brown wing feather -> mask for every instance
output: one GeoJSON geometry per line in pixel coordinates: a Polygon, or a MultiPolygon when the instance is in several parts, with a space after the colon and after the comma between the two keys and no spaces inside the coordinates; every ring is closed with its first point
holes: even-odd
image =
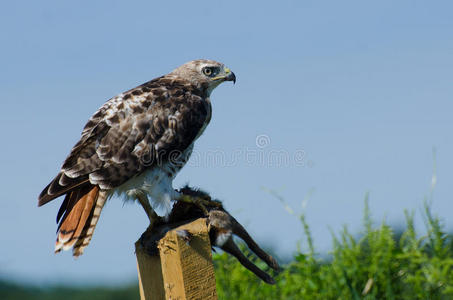
{"type": "Polygon", "coordinates": [[[89,181],[88,176],[82,176],[78,178],[70,178],[66,176],[63,172],[60,172],[42,191],[38,198],[38,206],[41,206],[56,198],[57,198],[86,183],[89,181]]]}

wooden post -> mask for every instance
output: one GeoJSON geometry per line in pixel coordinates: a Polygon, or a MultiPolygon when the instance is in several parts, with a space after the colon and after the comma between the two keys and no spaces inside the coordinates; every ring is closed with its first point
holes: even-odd
{"type": "Polygon", "coordinates": [[[217,300],[215,277],[207,225],[205,218],[201,218],[192,222],[180,226],[166,233],[164,237],[158,242],[159,255],[153,256],[149,256],[144,250],[138,241],[135,245],[139,278],[140,293],[141,300],[181,299],[182,300],[196,299],[217,300]],[[190,242],[187,242],[180,237],[177,232],[183,230],[187,230],[192,236],[190,242]]]}

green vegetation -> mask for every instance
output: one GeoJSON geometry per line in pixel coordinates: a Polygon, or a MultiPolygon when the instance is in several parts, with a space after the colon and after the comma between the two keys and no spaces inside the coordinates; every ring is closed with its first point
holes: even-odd
{"type": "Polygon", "coordinates": [[[339,237],[332,233],[334,246],[328,259],[320,259],[315,254],[311,234],[304,215],[299,216],[306,236],[306,242],[309,249],[307,253],[298,252],[294,257],[294,261],[284,267],[283,271],[276,277],[278,283],[274,286],[266,285],[242,267],[232,258],[224,254],[215,256],[217,287],[220,299],[367,299],[453,299],[453,240],[451,235],[446,234],[440,220],[432,214],[429,206],[425,204],[424,214],[427,231],[425,236],[417,237],[414,227],[414,213],[405,212],[407,228],[401,233],[397,233],[384,222],[377,228],[373,228],[367,201],[365,201],[364,230],[362,236],[358,238],[351,235],[345,226],[339,237]]]}
{"type": "MultiPolygon", "coordinates": [[[[453,299],[453,237],[446,233],[441,221],[431,213],[429,205],[425,204],[424,216],[427,232],[423,237],[416,234],[414,227],[414,213],[405,212],[406,228],[401,232],[396,232],[384,222],[374,228],[366,200],[364,218],[364,229],[359,238],[351,234],[346,227],[337,236],[333,233],[333,248],[328,258],[320,258],[316,255],[309,227],[303,214],[300,218],[306,237],[307,252],[298,251],[288,265],[283,266],[283,271],[275,276],[277,284],[273,286],[265,284],[244,268],[233,258],[224,253],[213,255],[216,268],[217,290],[220,299],[375,299],[453,299]]],[[[135,299],[139,298],[137,285],[117,289],[99,288],[84,289],[68,288],[47,288],[25,287],[0,282],[0,299],[135,299]]],[[[256,262],[260,267],[266,268],[261,262],[256,262]]]]}

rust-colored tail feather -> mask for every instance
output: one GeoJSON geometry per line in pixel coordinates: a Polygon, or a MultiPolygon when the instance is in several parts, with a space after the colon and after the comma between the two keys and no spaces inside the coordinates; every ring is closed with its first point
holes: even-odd
{"type": "Polygon", "coordinates": [[[101,191],[98,196],[97,200],[84,227],[82,232],[73,247],[73,255],[77,257],[83,254],[84,249],[87,247],[91,240],[93,233],[98,221],[103,207],[105,203],[107,198],[107,194],[105,192],[101,191]]]}
{"type": "Polygon", "coordinates": [[[55,248],[56,253],[62,250],[68,250],[73,246],[73,255],[78,256],[82,254],[84,249],[89,243],[101,211],[106,199],[106,194],[96,186],[89,184],[85,184],[68,193],[60,209],[57,219],[62,218],[58,228],[57,238],[55,248]]]}

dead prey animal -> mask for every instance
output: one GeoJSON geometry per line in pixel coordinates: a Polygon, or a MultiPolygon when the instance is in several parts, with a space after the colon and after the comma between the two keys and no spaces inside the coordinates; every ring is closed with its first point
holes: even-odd
{"type": "MultiPolygon", "coordinates": [[[[187,186],[179,190],[179,192],[192,198],[204,199],[204,209],[195,204],[181,201],[176,202],[170,214],[167,219],[159,218],[151,230],[144,231],[140,239],[140,243],[150,255],[158,255],[157,244],[162,237],[169,231],[181,225],[196,219],[205,217],[207,221],[211,246],[219,248],[232,255],[245,267],[265,282],[269,284],[275,284],[275,280],[268,274],[259,268],[244,255],[236,244],[233,239],[233,234],[239,237],[246,243],[250,250],[266,263],[272,269],[279,271],[280,267],[275,259],[264,251],[259,246],[252,238],[241,224],[229,213],[224,209],[220,201],[216,200],[212,200],[208,193],[187,186]]],[[[186,230],[177,231],[178,236],[189,243],[192,237],[191,233],[186,230]]]]}

